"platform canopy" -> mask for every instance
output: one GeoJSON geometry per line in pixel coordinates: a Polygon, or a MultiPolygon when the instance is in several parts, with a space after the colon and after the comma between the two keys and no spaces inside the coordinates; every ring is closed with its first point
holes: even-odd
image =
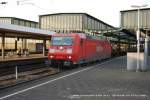
{"type": "Polygon", "coordinates": [[[15,25],[3,23],[0,23],[0,35],[1,37],[3,33],[5,36],[6,37],[16,37],[21,38],[36,39],[41,39],[45,38],[43,39],[48,39],[50,38],[52,34],[56,33],[54,32],[45,30],[34,28],[27,27],[15,25]]]}

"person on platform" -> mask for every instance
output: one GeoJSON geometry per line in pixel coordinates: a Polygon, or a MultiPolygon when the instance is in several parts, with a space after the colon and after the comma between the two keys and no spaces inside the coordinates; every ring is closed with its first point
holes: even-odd
{"type": "Polygon", "coordinates": [[[20,56],[21,56],[21,49],[19,49],[21,48],[17,49],[17,55],[20,56]]]}

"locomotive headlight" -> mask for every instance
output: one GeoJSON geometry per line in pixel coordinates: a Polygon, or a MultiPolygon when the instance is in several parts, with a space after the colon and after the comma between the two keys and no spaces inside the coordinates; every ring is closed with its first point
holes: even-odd
{"type": "Polygon", "coordinates": [[[55,53],[55,49],[49,49],[49,53],[55,53]]]}
{"type": "Polygon", "coordinates": [[[67,57],[70,59],[73,57],[69,56],[67,57]]]}
{"type": "Polygon", "coordinates": [[[55,57],[51,55],[50,58],[51,58],[55,57]]]}
{"type": "Polygon", "coordinates": [[[61,45],[60,47],[61,51],[63,48],[61,45]]]}
{"type": "Polygon", "coordinates": [[[71,54],[72,53],[72,49],[68,49],[67,48],[66,53],[71,54]]]}

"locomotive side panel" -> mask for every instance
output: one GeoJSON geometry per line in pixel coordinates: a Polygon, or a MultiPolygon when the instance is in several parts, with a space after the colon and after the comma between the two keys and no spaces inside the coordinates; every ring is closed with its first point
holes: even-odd
{"type": "Polygon", "coordinates": [[[73,54],[74,58],[73,60],[74,64],[78,64],[83,63],[83,58],[84,60],[83,53],[83,44],[81,44],[81,38],[77,36],[76,36],[74,40],[73,50],[73,54]]]}
{"type": "Polygon", "coordinates": [[[95,40],[91,40],[87,39],[86,41],[85,48],[86,58],[85,58],[87,62],[95,61],[100,59],[102,55],[102,50],[101,52],[102,48],[101,50],[102,47],[100,43],[98,42],[100,41],[95,40]]]}
{"type": "Polygon", "coordinates": [[[111,56],[112,49],[110,43],[108,41],[104,41],[105,49],[105,58],[110,58],[111,56]]]}

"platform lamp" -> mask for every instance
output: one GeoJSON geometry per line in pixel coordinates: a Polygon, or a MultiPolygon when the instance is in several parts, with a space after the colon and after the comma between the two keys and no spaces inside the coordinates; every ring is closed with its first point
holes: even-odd
{"type": "Polygon", "coordinates": [[[140,9],[144,7],[149,6],[145,4],[146,5],[131,5],[131,7],[136,8],[138,12],[137,11],[138,15],[137,17],[138,17],[137,21],[138,25],[136,34],[137,42],[137,69],[136,70],[137,72],[140,71],[140,60],[139,62],[140,54],[140,9]]]}

